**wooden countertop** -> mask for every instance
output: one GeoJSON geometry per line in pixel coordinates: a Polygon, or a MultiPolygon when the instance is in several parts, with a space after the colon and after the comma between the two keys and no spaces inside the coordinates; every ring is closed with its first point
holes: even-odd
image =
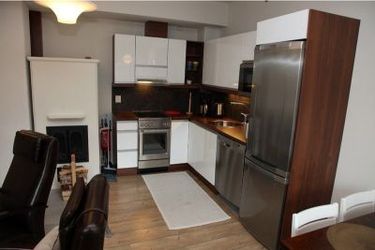
{"type": "MultiPolygon", "coordinates": [[[[224,118],[194,116],[183,114],[179,114],[181,115],[176,115],[170,116],[172,120],[188,120],[193,122],[198,125],[215,133],[222,135],[238,142],[242,144],[246,144],[245,130],[244,126],[242,126],[231,128],[220,127],[213,124],[212,125],[212,121],[220,119],[230,120],[231,122],[235,120],[228,118],[224,117],[224,118]]],[[[118,113],[113,113],[113,115],[117,121],[137,120],[139,118],[132,112],[116,112],[118,113]]]]}

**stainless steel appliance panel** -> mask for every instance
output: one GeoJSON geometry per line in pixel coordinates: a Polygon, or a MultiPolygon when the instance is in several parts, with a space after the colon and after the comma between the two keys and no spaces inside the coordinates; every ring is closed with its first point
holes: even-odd
{"type": "Polygon", "coordinates": [[[139,134],[139,145],[140,143],[139,152],[139,160],[148,160],[165,159],[169,159],[170,155],[170,129],[140,129],[139,134]]]}
{"type": "Polygon", "coordinates": [[[289,165],[293,144],[294,127],[296,117],[303,62],[305,41],[295,41],[274,44],[263,45],[259,45],[255,48],[254,71],[253,83],[255,86],[252,92],[252,115],[250,119],[250,125],[248,145],[246,154],[247,158],[256,158],[262,166],[273,172],[285,177],[289,169],[289,165]]]}
{"type": "Polygon", "coordinates": [[[224,137],[223,136],[219,136],[217,144],[217,156],[216,163],[215,182],[215,186],[219,193],[226,199],[238,207],[240,206],[241,194],[242,186],[243,170],[245,150],[245,146],[224,137]]]}
{"type": "Polygon", "coordinates": [[[284,178],[281,178],[277,175],[271,173],[250,161],[245,159],[242,194],[239,213],[241,222],[244,226],[252,235],[269,249],[277,249],[284,203],[285,195],[287,184],[284,178]]]}

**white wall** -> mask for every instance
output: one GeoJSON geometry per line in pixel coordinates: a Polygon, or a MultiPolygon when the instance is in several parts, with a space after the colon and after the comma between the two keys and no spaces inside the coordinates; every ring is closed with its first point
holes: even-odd
{"type": "Polygon", "coordinates": [[[361,20],[356,56],[354,66],[350,96],[337,172],[332,199],[333,201],[337,201],[342,197],[348,194],[362,190],[375,189],[375,159],[374,155],[375,143],[375,97],[374,70],[375,46],[375,2],[266,2],[236,2],[229,5],[229,17],[228,26],[224,31],[225,35],[254,30],[255,30],[257,21],[289,13],[303,9],[310,8],[356,18],[361,20]]]}
{"type": "MultiPolygon", "coordinates": [[[[43,42],[44,56],[51,57],[60,57],[83,58],[87,56],[100,60],[98,71],[99,73],[99,114],[111,113],[111,91],[113,79],[113,66],[112,37],[114,33],[118,33],[140,35],[144,35],[144,23],[138,22],[132,22],[106,18],[84,17],[80,17],[76,25],[66,25],[57,23],[56,18],[53,14],[43,13],[42,17],[43,31],[43,42]]],[[[192,40],[197,40],[198,36],[198,29],[178,26],[174,25],[169,25],[169,37],[172,38],[192,40]]]]}
{"type": "Polygon", "coordinates": [[[209,25],[227,26],[228,16],[228,3],[225,2],[205,1],[130,1],[96,1],[97,11],[119,14],[124,14],[135,17],[146,17],[155,20],[170,20],[179,21],[184,23],[188,22],[209,25]]]}
{"type": "Polygon", "coordinates": [[[0,115],[1,119],[0,140],[0,186],[1,186],[10,165],[11,160],[13,156],[12,150],[14,137],[17,130],[31,128],[31,122],[29,105],[28,80],[26,56],[30,54],[29,41],[28,11],[22,2],[0,2],[0,88],[0,115]]]}

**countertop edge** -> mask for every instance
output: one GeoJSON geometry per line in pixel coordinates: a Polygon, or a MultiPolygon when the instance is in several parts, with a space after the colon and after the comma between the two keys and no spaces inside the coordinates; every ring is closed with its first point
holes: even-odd
{"type": "MultiPolygon", "coordinates": [[[[216,134],[224,136],[241,144],[246,145],[246,138],[240,138],[232,135],[224,131],[219,128],[209,124],[201,120],[206,119],[218,119],[216,118],[204,118],[199,116],[195,116],[187,115],[183,114],[185,115],[171,116],[171,120],[174,121],[184,120],[193,122],[195,124],[216,134]]],[[[134,113],[130,112],[123,112],[119,113],[113,113],[113,115],[115,119],[115,121],[133,121],[138,120],[138,118],[134,113]]],[[[238,129],[240,129],[239,127],[232,131],[238,133],[238,129]]]]}

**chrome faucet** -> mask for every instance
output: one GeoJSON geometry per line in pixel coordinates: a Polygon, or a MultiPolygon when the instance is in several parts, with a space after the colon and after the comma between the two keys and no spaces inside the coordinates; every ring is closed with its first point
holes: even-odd
{"type": "MultiPolygon", "coordinates": [[[[251,114],[247,113],[241,113],[243,112],[239,113],[243,116],[243,122],[245,129],[245,137],[248,138],[249,124],[249,115],[251,114]]],[[[239,102],[236,102],[233,101],[229,102],[230,104],[235,105],[239,105],[244,106],[250,111],[249,105],[239,102]]]]}

